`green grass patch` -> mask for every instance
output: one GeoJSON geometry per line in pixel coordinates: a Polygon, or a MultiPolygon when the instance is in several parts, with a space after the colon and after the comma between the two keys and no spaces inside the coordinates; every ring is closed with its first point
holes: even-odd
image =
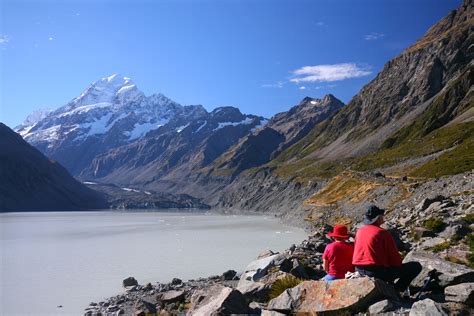
{"type": "Polygon", "coordinates": [[[445,225],[445,224],[441,219],[432,217],[424,221],[423,226],[425,228],[433,232],[438,233],[442,231],[445,225]]]}
{"type": "Polygon", "coordinates": [[[452,243],[449,241],[447,241],[440,244],[434,246],[430,248],[430,250],[436,253],[441,252],[448,249],[452,246],[452,243]]]}
{"type": "Polygon", "coordinates": [[[419,177],[432,178],[461,173],[470,170],[474,170],[474,137],[472,137],[452,150],[444,153],[438,157],[428,162],[422,166],[412,171],[409,175],[415,177],[419,177]]]}
{"type": "Polygon", "coordinates": [[[415,172],[415,174],[419,174],[423,173],[423,176],[430,176],[442,166],[446,174],[454,174],[469,170],[474,167],[474,154],[473,150],[474,134],[474,124],[470,123],[464,123],[439,129],[421,138],[412,138],[401,144],[390,148],[380,150],[376,152],[354,160],[352,168],[358,171],[369,171],[375,169],[394,165],[410,158],[420,157],[439,152],[452,147],[458,146],[450,152],[442,154],[439,159],[442,164],[431,170],[427,168],[425,172],[415,172]]]}
{"type": "Polygon", "coordinates": [[[303,280],[297,278],[291,275],[289,275],[275,281],[272,286],[269,294],[269,298],[270,300],[276,298],[286,290],[290,288],[292,288],[300,284],[303,280]]]}
{"type": "Polygon", "coordinates": [[[469,224],[469,225],[474,223],[474,213],[469,214],[465,215],[462,219],[464,221],[468,224],[469,224]]]}

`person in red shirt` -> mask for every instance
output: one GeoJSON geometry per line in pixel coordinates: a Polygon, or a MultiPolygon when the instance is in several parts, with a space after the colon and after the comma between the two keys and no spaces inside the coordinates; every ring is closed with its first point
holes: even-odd
{"type": "Polygon", "coordinates": [[[331,237],[335,241],[332,243],[327,245],[323,254],[323,261],[324,269],[328,274],[322,279],[330,281],[330,280],[343,279],[347,271],[354,272],[354,267],[352,264],[352,259],[354,250],[354,246],[352,243],[348,243],[347,240],[350,236],[349,236],[347,227],[343,225],[335,225],[332,233],[328,233],[327,236],[331,237]]]}
{"type": "Polygon", "coordinates": [[[423,266],[418,262],[411,262],[403,263],[395,242],[390,232],[380,227],[384,222],[384,218],[385,210],[381,209],[374,205],[370,205],[367,210],[364,216],[364,225],[357,231],[355,239],[354,252],[352,263],[355,267],[356,271],[363,275],[376,278],[392,283],[397,279],[394,285],[398,291],[403,292],[408,287],[411,282],[421,271],[423,266]]]}

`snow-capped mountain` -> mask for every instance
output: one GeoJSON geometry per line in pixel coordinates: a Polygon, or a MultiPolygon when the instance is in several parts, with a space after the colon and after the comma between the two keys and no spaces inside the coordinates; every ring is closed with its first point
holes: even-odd
{"type": "Polygon", "coordinates": [[[77,97],[67,104],[54,111],[48,112],[41,112],[29,117],[24,123],[15,129],[21,136],[48,156],[59,161],[75,175],[85,168],[96,155],[118,146],[130,143],[159,128],[172,121],[195,119],[207,114],[206,110],[200,105],[192,106],[182,106],[159,93],[146,97],[129,78],[115,74],[94,82],[77,97]]]}
{"type": "Polygon", "coordinates": [[[149,185],[153,188],[156,181],[186,181],[190,175],[211,163],[218,157],[241,139],[256,129],[265,125],[269,121],[262,117],[243,114],[235,107],[226,106],[218,108],[197,119],[187,120],[182,120],[171,122],[159,129],[149,133],[144,137],[132,143],[112,149],[96,157],[92,162],[89,167],[83,170],[81,177],[85,179],[97,179],[102,182],[131,185],[138,187],[149,185]]]}

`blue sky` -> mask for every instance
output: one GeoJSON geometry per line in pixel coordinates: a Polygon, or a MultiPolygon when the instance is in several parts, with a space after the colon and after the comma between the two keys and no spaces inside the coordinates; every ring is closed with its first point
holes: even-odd
{"type": "Polygon", "coordinates": [[[269,117],[296,104],[305,96],[320,97],[330,93],[347,103],[364,85],[374,78],[386,62],[397,55],[423,35],[429,27],[461,4],[462,0],[363,0],[359,1],[349,0],[294,0],[146,1],[82,1],[0,0],[0,120],[12,127],[21,123],[30,113],[39,108],[58,108],[80,94],[91,82],[114,73],[130,77],[147,96],[158,91],[181,104],[203,104],[209,111],[218,106],[232,105],[240,108],[242,112],[269,117]]]}

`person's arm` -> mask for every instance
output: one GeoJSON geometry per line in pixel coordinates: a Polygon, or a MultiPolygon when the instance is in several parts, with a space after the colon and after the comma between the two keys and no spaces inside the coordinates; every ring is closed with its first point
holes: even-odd
{"type": "Polygon", "coordinates": [[[384,234],[385,244],[385,248],[387,252],[389,266],[394,267],[398,267],[402,265],[402,260],[394,239],[393,238],[391,234],[387,231],[386,230],[386,234],[384,234]]]}
{"type": "Polygon", "coordinates": [[[324,271],[327,273],[329,273],[329,264],[327,260],[323,259],[323,263],[324,271]]]}
{"type": "Polygon", "coordinates": [[[329,273],[329,253],[328,255],[329,249],[328,244],[325,248],[325,249],[322,256],[323,262],[323,268],[326,273],[329,273]]]}

